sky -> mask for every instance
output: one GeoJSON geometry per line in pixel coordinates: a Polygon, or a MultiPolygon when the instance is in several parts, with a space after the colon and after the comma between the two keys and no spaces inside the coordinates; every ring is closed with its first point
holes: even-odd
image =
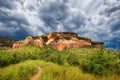
{"type": "Polygon", "coordinates": [[[0,0],[0,36],[5,36],[10,37],[14,39],[23,39],[27,36],[31,35],[32,36],[37,36],[45,34],[51,32],[74,32],[78,34],[79,34],[79,36],[90,38],[94,41],[97,41],[104,42],[106,48],[110,48],[116,50],[120,50],[120,0],[0,0]]]}

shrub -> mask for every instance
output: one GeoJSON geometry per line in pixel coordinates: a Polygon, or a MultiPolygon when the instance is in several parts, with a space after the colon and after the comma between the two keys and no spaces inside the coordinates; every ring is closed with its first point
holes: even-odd
{"type": "Polygon", "coordinates": [[[111,54],[104,54],[104,53],[103,49],[99,49],[101,50],[98,50],[97,54],[93,55],[92,55],[88,57],[87,58],[83,63],[81,66],[84,72],[93,73],[93,74],[102,75],[107,75],[116,74],[120,74],[120,70],[119,72],[120,68],[120,63],[119,59],[116,59],[119,57],[115,57],[111,54]]]}
{"type": "Polygon", "coordinates": [[[67,59],[67,61],[70,65],[75,66],[79,66],[80,64],[80,62],[77,54],[74,54],[70,53],[67,59]]]}
{"type": "Polygon", "coordinates": [[[38,48],[40,47],[33,48],[35,47],[31,45],[27,46],[29,45],[25,46],[22,48],[23,47],[13,50],[14,51],[9,51],[5,50],[4,52],[3,49],[0,53],[0,66],[2,67],[6,66],[10,64],[15,64],[25,60],[37,60],[37,59],[49,61],[60,64],[60,65],[65,63],[64,62],[64,61],[62,57],[62,53],[61,55],[60,52],[53,49],[51,47],[45,46],[42,48],[38,48]],[[25,52],[23,48],[25,48],[27,52],[25,52]],[[33,51],[30,50],[33,49],[33,51]]]}

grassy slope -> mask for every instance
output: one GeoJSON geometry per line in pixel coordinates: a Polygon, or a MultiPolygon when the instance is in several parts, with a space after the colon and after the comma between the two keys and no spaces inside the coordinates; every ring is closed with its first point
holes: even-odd
{"type": "MultiPolygon", "coordinates": [[[[81,63],[82,65],[84,61],[88,59],[86,58],[93,55],[96,55],[96,53],[99,53],[99,48],[72,48],[65,51],[57,51],[49,47],[46,47],[40,48],[36,46],[29,45],[27,46],[23,46],[23,47],[12,50],[4,50],[0,49],[0,67],[1,65],[0,72],[0,80],[29,80],[31,76],[37,72],[37,67],[39,66],[43,68],[43,71],[40,77],[39,76],[39,80],[118,80],[120,79],[119,75],[113,74],[114,75],[102,76],[95,76],[94,74],[84,73],[80,67],[81,63]],[[59,64],[54,64],[57,63],[59,64]]],[[[117,62],[120,62],[120,52],[118,52],[110,50],[104,50],[104,55],[105,57],[112,56],[116,58],[117,55],[117,59],[113,62],[119,61],[117,62]]]]}
{"type": "Polygon", "coordinates": [[[31,76],[37,72],[37,68],[38,66],[42,68],[43,70],[42,74],[40,75],[38,80],[119,80],[120,78],[119,76],[113,76],[105,77],[95,76],[87,73],[83,73],[78,67],[65,66],[64,64],[64,66],[60,66],[56,64],[50,63],[52,62],[48,62],[37,60],[27,60],[27,61],[19,63],[20,64],[11,65],[7,67],[0,69],[0,80],[30,80],[31,76]]]}

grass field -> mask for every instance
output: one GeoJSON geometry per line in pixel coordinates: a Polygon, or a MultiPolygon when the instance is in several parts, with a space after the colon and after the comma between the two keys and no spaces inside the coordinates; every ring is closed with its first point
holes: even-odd
{"type": "Polygon", "coordinates": [[[38,78],[38,80],[120,80],[120,52],[117,52],[112,50],[102,49],[104,48],[87,47],[71,48],[64,51],[58,51],[47,46],[41,48],[37,46],[29,45],[28,45],[15,49],[10,49],[4,50],[1,46],[0,51],[0,80],[31,80],[31,77],[35,74],[37,73],[39,66],[42,70],[42,71],[41,75],[38,78]]]}

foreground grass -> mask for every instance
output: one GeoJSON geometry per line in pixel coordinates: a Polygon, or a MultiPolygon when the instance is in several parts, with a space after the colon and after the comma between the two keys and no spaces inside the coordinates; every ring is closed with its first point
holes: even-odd
{"type": "Polygon", "coordinates": [[[87,73],[83,73],[78,67],[72,67],[67,65],[61,66],[57,65],[59,64],[50,63],[52,62],[47,62],[39,60],[28,60],[17,64],[11,65],[4,68],[0,68],[0,80],[30,80],[33,74],[35,74],[37,71],[37,67],[41,67],[43,70],[42,69],[42,74],[40,75],[38,80],[120,80],[120,76],[106,76],[108,77],[95,76],[87,73]]]}
{"type": "Polygon", "coordinates": [[[37,46],[29,45],[28,45],[15,49],[9,49],[5,50],[4,48],[0,48],[0,80],[30,80],[31,76],[37,72],[37,68],[40,67],[44,70],[39,78],[39,80],[120,80],[120,52],[117,52],[112,50],[108,50],[101,48],[89,47],[71,48],[64,51],[58,51],[47,46],[45,46],[41,48],[37,46]]]}

